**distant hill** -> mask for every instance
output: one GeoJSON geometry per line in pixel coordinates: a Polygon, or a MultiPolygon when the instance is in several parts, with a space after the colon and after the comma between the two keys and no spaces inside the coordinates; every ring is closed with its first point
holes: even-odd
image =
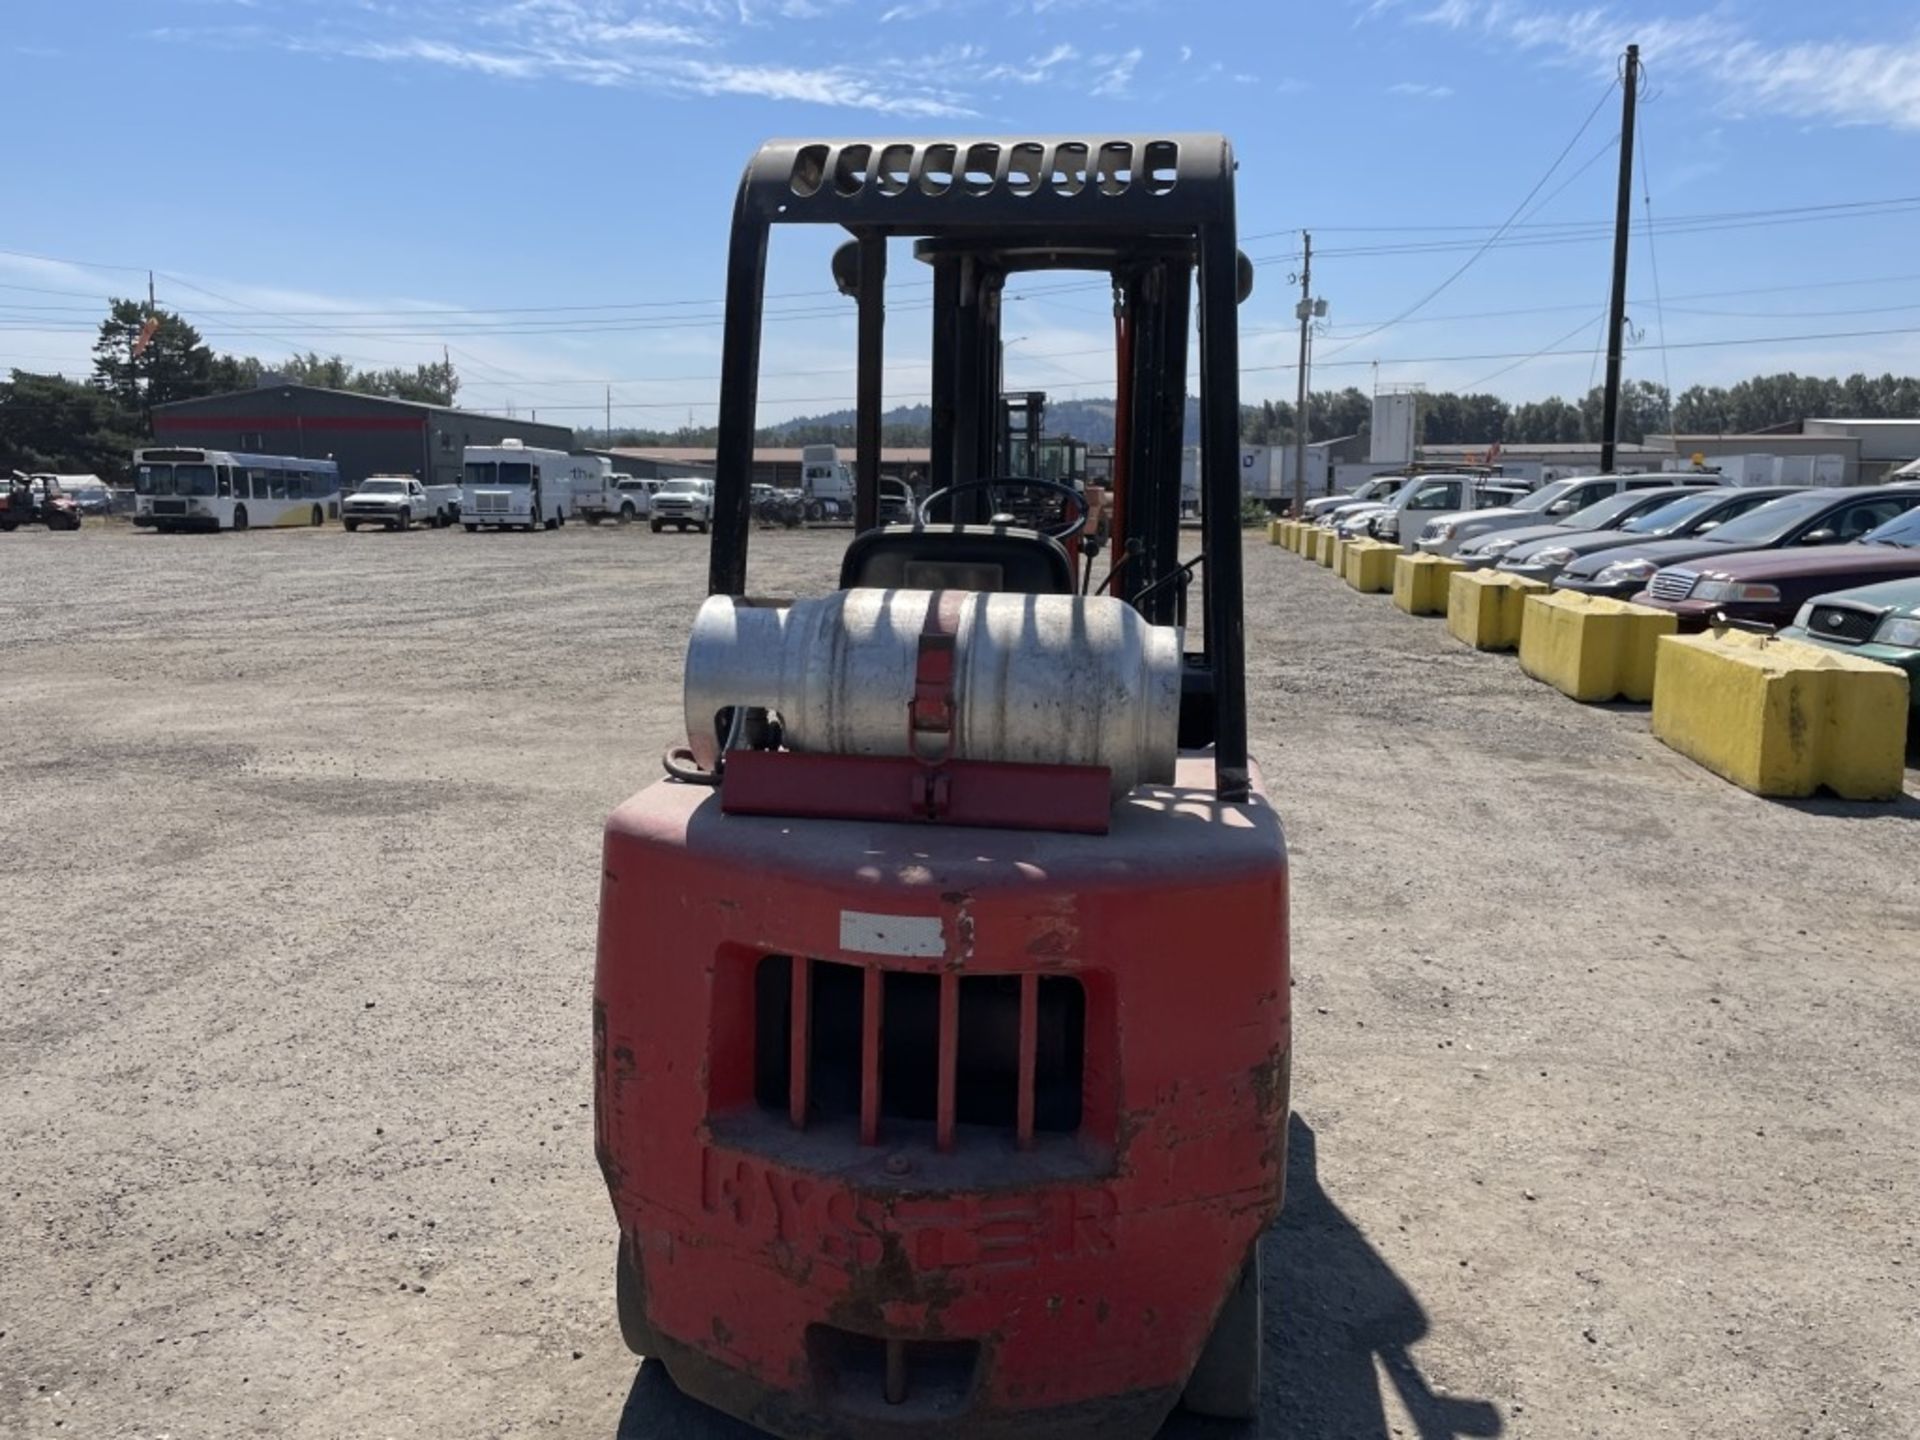
{"type": "MultiPolygon", "coordinates": [[[[1112,398],[1049,400],[1044,417],[1044,433],[1051,437],[1070,437],[1094,445],[1109,445],[1113,442],[1116,405],[1112,398]]],[[[832,440],[850,442],[856,412],[847,409],[791,419],[762,429],[760,434],[772,443],[797,444],[832,440]]],[[[928,405],[895,407],[882,415],[882,427],[887,443],[899,445],[926,445],[932,417],[928,405]]],[[[1192,440],[1197,422],[1197,400],[1188,397],[1186,423],[1188,439],[1192,440]]]]}

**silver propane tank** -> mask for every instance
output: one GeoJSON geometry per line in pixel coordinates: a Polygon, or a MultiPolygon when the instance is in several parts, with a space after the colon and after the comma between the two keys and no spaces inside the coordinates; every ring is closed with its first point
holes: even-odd
{"type": "Polygon", "coordinates": [[[797,752],[889,756],[911,754],[909,716],[922,637],[931,629],[953,635],[953,722],[948,754],[957,759],[1107,767],[1116,799],[1139,784],[1172,782],[1176,758],[1182,663],[1178,628],[1151,625],[1132,606],[1111,597],[882,589],[854,589],[775,605],[725,596],[709,597],[696,617],[687,654],[684,691],[689,746],[698,765],[712,771],[719,757],[715,716],[728,707],[757,707],[779,713],[787,748],[797,752]]]}

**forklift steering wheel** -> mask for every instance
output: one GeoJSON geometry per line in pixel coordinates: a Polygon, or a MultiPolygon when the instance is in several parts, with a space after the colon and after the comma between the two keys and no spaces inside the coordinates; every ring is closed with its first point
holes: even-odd
{"type": "Polygon", "coordinates": [[[999,477],[960,483],[932,492],[921,503],[917,512],[918,523],[923,526],[933,524],[932,511],[936,501],[982,490],[992,495],[997,509],[999,492],[1004,487],[1053,491],[1069,500],[1074,508],[1073,518],[1043,531],[1053,539],[1063,541],[1081,533],[1086,526],[1089,514],[1086,499],[1082,493],[1069,485],[1048,479],[1025,477],[999,477]]]}

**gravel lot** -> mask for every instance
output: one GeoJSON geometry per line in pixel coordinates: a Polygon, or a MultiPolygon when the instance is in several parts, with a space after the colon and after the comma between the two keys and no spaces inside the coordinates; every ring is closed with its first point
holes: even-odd
{"type": "MultiPolygon", "coordinates": [[[[599,825],[677,734],[680,653],[705,577],[700,538],[574,526],[550,535],[274,533],[169,538],[92,525],[83,534],[0,536],[0,847],[9,881],[0,950],[0,1434],[134,1438],[736,1435],[632,1363],[612,1322],[610,1214],[591,1153],[588,1023],[599,825]]],[[[1291,555],[1248,542],[1253,735],[1295,849],[1296,1115],[1289,1212],[1269,1242],[1268,1434],[1302,1437],[1911,1437],[1920,1425],[1920,800],[1875,807],[1752,799],[1653,742],[1642,709],[1579,707],[1291,555]]],[[[756,590],[824,589],[845,539],[831,533],[756,537],[756,590]]]]}

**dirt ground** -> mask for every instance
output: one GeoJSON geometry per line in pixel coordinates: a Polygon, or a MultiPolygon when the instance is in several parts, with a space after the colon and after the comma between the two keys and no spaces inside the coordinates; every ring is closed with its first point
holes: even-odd
{"type": "MultiPolygon", "coordinates": [[[[164,538],[113,528],[0,536],[0,1128],[0,1435],[112,1437],[715,1437],[737,1435],[623,1351],[611,1308],[613,1225],[590,1145],[589,1005],[599,825],[678,736],[680,654],[705,578],[702,540],[578,526],[546,535],[274,533],[164,538]]],[[[1249,538],[1252,733],[1294,848],[1295,1108],[1289,1211],[1265,1245],[1269,1336],[1264,1435],[1304,1437],[1910,1437],[1920,1431],[1920,776],[1897,805],[1775,804],[1744,795],[1652,741],[1643,709],[1580,707],[1290,555],[1249,538]]],[[[756,590],[825,589],[844,535],[757,536],[756,590]]],[[[1176,1421],[1180,1437],[1234,1432],[1176,1421]]]]}

